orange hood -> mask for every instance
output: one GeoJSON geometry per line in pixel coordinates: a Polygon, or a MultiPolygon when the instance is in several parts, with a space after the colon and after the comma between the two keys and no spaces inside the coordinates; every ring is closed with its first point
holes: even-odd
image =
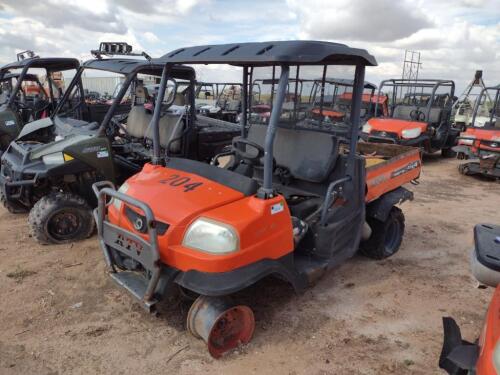
{"type": "Polygon", "coordinates": [[[243,193],[197,175],[173,169],[146,164],[141,172],[130,178],[127,182],[129,186],[127,194],[149,205],[152,209],[156,219],[173,225],[186,224],[194,217],[213,208],[221,206],[243,198],[243,193]]]}
{"type": "Polygon", "coordinates": [[[402,135],[402,131],[405,130],[417,128],[420,128],[422,132],[425,132],[427,128],[427,123],[397,119],[389,118],[370,118],[367,123],[372,127],[372,130],[379,131],[392,132],[396,133],[400,136],[402,135]]]}
{"type": "Polygon", "coordinates": [[[500,142],[500,130],[487,129],[483,129],[479,128],[470,127],[466,129],[466,131],[461,133],[460,137],[467,137],[474,138],[479,140],[492,141],[496,141],[500,142]]]}

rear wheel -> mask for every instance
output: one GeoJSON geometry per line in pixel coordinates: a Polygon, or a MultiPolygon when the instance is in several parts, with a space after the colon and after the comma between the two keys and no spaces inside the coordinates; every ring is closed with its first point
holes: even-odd
{"type": "Polygon", "coordinates": [[[29,225],[31,234],[40,244],[58,244],[81,240],[89,237],[94,232],[94,222],[90,208],[84,199],[74,194],[60,192],[56,192],[43,197],[34,205],[29,214],[29,225]]]}
{"type": "Polygon", "coordinates": [[[392,208],[385,222],[374,218],[367,218],[367,221],[372,230],[372,234],[368,240],[361,242],[360,247],[360,253],[365,256],[375,259],[384,259],[393,255],[399,250],[404,233],[405,225],[405,220],[403,212],[397,207],[392,207],[392,208]]]}

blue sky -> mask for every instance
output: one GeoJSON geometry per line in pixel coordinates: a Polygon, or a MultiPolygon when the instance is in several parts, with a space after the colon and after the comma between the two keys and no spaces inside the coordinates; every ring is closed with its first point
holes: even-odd
{"type": "MultiPolygon", "coordinates": [[[[267,0],[244,1],[240,0],[93,0],[48,0],[37,2],[29,0],[2,0],[0,4],[0,63],[10,62],[20,50],[32,49],[41,55],[75,56],[83,60],[90,58],[89,50],[97,47],[100,40],[127,41],[137,49],[143,49],[152,55],[157,56],[179,47],[199,44],[294,39],[314,39],[335,41],[366,49],[378,59],[379,67],[368,69],[367,76],[371,81],[378,82],[382,79],[401,76],[401,65],[405,49],[416,49],[422,52],[422,77],[455,79],[460,91],[472,77],[476,69],[483,69],[485,80],[490,84],[500,84],[500,67],[497,62],[500,56],[500,0],[401,0],[267,0]]],[[[220,73],[221,79],[229,73],[220,73]]]]}

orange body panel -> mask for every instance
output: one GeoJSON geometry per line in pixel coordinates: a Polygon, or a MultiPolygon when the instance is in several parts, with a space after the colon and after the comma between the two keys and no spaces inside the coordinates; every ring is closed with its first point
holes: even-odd
{"type": "MultiPolygon", "coordinates": [[[[325,116],[327,116],[334,119],[342,119],[345,115],[345,113],[329,109],[323,109],[322,111],[322,115],[325,116]]],[[[312,113],[319,115],[320,113],[320,109],[318,108],[314,108],[312,111],[312,113]]]]}
{"type": "Polygon", "coordinates": [[[426,131],[427,127],[427,123],[423,122],[403,120],[399,119],[387,118],[372,118],[368,120],[368,124],[372,127],[372,130],[381,131],[392,132],[397,133],[401,138],[402,134],[402,131],[410,129],[419,128],[422,130],[422,133],[426,131]]]}
{"type": "Polygon", "coordinates": [[[479,341],[480,352],[476,367],[477,375],[498,375],[493,364],[493,356],[495,347],[500,338],[500,286],[497,286],[494,293],[486,316],[486,320],[479,341]]]}
{"type": "Polygon", "coordinates": [[[419,177],[421,170],[421,158],[419,150],[415,148],[410,148],[409,150],[384,162],[367,168],[366,171],[366,182],[367,190],[365,200],[368,204],[384,194],[397,188],[419,177]]]}
{"type": "MultiPolygon", "coordinates": [[[[170,226],[166,234],[157,236],[162,262],[183,271],[194,269],[203,272],[225,272],[265,259],[277,259],[293,251],[293,233],[289,210],[284,198],[280,196],[265,201],[254,197],[244,197],[242,193],[215,182],[193,174],[168,168],[146,164],[142,172],[127,180],[129,187],[127,194],[149,205],[153,210],[156,220],[169,224],[170,226]],[[190,224],[200,217],[207,218],[232,226],[240,237],[240,250],[232,253],[216,255],[188,248],[182,245],[183,238],[190,224]],[[190,179],[183,185],[176,185],[180,179],[190,179]],[[190,191],[188,184],[200,184],[190,191]],[[280,209],[271,211],[272,206],[280,209]],[[171,176],[178,176],[174,181],[171,176]]],[[[114,205],[110,205],[108,209],[109,221],[146,239],[147,236],[136,231],[125,215],[123,204],[119,213],[114,205]]]]}
{"type": "Polygon", "coordinates": [[[459,139],[459,145],[463,145],[471,147],[473,152],[477,152],[478,149],[496,152],[500,152],[498,148],[493,148],[479,142],[484,141],[489,141],[496,142],[500,143],[500,130],[489,129],[485,129],[470,127],[466,129],[466,131],[461,133],[459,137],[468,138],[474,138],[474,142],[473,145],[467,145],[462,142],[464,141],[459,139]]]}

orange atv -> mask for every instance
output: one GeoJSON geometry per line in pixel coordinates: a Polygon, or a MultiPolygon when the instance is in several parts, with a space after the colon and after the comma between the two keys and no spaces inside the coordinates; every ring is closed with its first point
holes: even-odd
{"type": "MultiPolygon", "coordinates": [[[[389,94],[390,101],[389,116],[376,117],[369,119],[362,128],[362,137],[365,141],[391,143],[418,147],[428,154],[441,150],[444,157],[455,156],[451,148],[456,145],[456,139],[460,131],[454,128],[450,119],[454,98],[455,85],[453,81],[447,80],[436,80],[420,79],[416,80],[396,79],[383,80],[379,88],[379,97],[383,89],[392,90],[389,94]]],[[[375,112],[379,113],[377,104],[375,112]]]]}
{"type": "Polygon", "coordinates": [[[496,287],[486,317],[483,330],[475,343],[468,342],[462,339],[460,329],[454,319],[449,317],[443,318],[444,334],[444,341],[439,363],[439,367],[454,375],[468,374],[485,375],[500,375],[500,249],[500,226],[485,224],[476,225],[474,230],[475,248],[472,255],[472,273],[481,284],[496,287]]]}
{"type": "Polygon", "coordinates": [[[467,159],[472,158],[476,160],[459,165],[460,173],[467,175],[481,174],[488,177],[500,178],[500,86],[484,88],[476,101],[471,124],[460,136],[458,140],[458,146],[454,147],[454,151],[458,152],[458,157],[462,159],[467,159]],[[486,116],[480,115],[479,111],[485,103],[486,97],[493,97],[491,108],[486,116]],[[493,92],[493,95],[486,95],[493,92]]]}
{"type": "MultiPolygon", "coordinates": [[[[231,304],[228,296],[253,284],[265,277],[273,275],[289,282],[297,292],[303,290],[328,270],[340,264],[360,251],[367,256],[379,259],[391,256],[400,248],[405,226],[403,213],[396,205],[414,196],[401,185],[419,178],[421,164],[419,150],[396,145],[358,144],[358,132],[365,67],[377,65],[374,57],[362,50],[335,43],[308,41],[281,41],[188,47],[173,51],[158,60],[166,64],[158,94],[160,103],[172,67],[178,64],[231,64],[242,68],[242,135],[233,139],[229,163],[222,168],[216,166],[219,157],[210,165],[191,160],[160,156],[158,147],[154,147],[157,162],[145,165],[142,171],[126,181],[117,192],[109,183],[93,184],[100,203],[95,213],[99,238],[112,279],[138,299],[147,310],[152,311],[159,300],[180,289],[199,296],[189,310],[187,326],[190,332],[206,341],[211,354],[216,357],[239,344],[250,341],[254,327],[253,312],[246,306],[231,304]],[[288,80],[312,69],[334,70],[338,64],[344,69],[352,68],[355,77],[348,138],[327,131],[321,126],[322,118],[296,116],[284,110],[288,80]],[[268,124],[251,123],[249,100],[252,81],[262,69],[273,81],[280,77],[268,124]]],[[[158,122],[153,120],[154,145],[158,145],[158,122]]],[[[155,107],[155,119],[160,109],[155,107]]]]}

